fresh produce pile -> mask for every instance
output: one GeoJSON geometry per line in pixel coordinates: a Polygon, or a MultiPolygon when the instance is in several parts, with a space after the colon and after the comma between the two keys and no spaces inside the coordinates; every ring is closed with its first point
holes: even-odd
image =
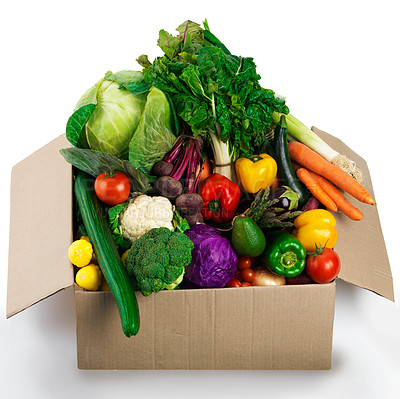
{"type": "Polygon", "coordinates": [[[336,151],[290,114],[284,99],[262,86],[252,58],[233,55],[211,32],[206,20],[203,26],[188,20],[178,27],[176,37],[161,29],[157,43],[164,53],[151,62],[144,54],[137,59],[142,71],[125,70],[114,74],[109,72],[82,96],[67,124],[66,135],[73,147],[60,150],[66,161],[74,165],[74,190],[76,202],[76,239],[69,249],[69,257],[75,268],[77,284],[87,290],[111,290],[118,306],[125,336],[136,335],[139,329],[139,312],[135,292],[147,296],[162,290],[260,286],[292,284],[329,283],[335,279],[340,269],[339,255],[333,249],[337,241],[335,213],[341,212],[353,220],[361,220],[364,214],[344,197],[343,191],[363,202],[374,205],[374,201],[359,181],[361,176],[354,163],[336,151]]]}

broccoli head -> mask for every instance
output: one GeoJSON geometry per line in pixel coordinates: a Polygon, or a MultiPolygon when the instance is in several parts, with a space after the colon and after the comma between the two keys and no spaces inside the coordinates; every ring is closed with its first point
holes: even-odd
{"type": "Polygon", "coordinates": [[[193,243],[185,234],[178,232],[174,232],[165,227],[152,229],[140,238],[134,241],[126,258],[125,263],[128,274],[135,284],[138,290],[145,296],[147,296],[154,292],[158,292],[165,288],[171,289],[181,282],[186,267],[191,261],[191,251],[194,247],[193,243]]]}

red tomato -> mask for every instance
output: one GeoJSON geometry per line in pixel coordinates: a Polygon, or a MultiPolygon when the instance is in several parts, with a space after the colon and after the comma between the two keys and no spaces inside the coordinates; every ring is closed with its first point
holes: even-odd
{"type": "Polygon", "coordinates": [[[341,264],[340,259],[338,255],[333,249],[325,248],[321,254],[315,255],[308,255],[306,263],[306,272],[310,279],[318,283],[328,283],[335,279],[339,273],[341,264]]]}
{"type": "Polygon", "coordinates": [[[226,285],[226,287],[230,287],[231,288],[236,287],[234,288],[239,287],[241,287],[241,282],[237,279],[233,279],[229,281],[226,285]]]}
{"type": "Polygon", "coordinates": [[[120,172],[107,172],[101,174],[96,178],[94,187],[97,197],[103,202],[109,205],[113,206],[124,202],[128,199],[131,187],[129,179],[124,173],[120,172]]]}
{"type": "Polygon", "coordinates": [[[239,270],[246,269],[246,268],[250,268],[252,265],[252,258],[251,258],[247,256],[243,256],[239,258],[238,267],[239,270]]]}
{"type": "Polygon", "coordinates": [[[243,282],[241,286],[244,287],[250,287],[253,285],[249,282],[243,282]]]}
{"type": "Polygon", "coordinates": [[[241,277],[243,281],[247,282],[251,282],[254,280],[255,274],[254,270],[250,268],[246,268],[246,269],[241,270],[241,277]]]}

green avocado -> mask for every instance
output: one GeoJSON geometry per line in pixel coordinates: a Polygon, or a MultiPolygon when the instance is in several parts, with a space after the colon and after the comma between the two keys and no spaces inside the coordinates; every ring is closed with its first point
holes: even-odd
{"type": "Polygon", "coordinates": [[[256,257],[262,254],[265,249],[266,245],[266,241],[265,236],[261,229],[254,220],[248,217],[237,217],[234,221],[232,233],[232,243],[234,248],[238,255],[243,256],[256,257]]]}

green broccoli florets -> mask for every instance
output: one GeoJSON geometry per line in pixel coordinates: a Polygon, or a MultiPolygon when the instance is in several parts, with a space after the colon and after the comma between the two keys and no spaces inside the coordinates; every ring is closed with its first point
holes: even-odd
{"type": "Polygon", "coordinates": [[[126,258],[125,263],[128,274],[134,281],[139,291],[145,296],[147,296],[154,292],[158,292],[165,288],[170,289],[175,286],[181,281],[185,268],[191,261],[191,251],[194,246],[192,242],[185,234],[178,232],[174,232],[164,227],[150,230],[140,238],[134,241],[126,258]]]}

